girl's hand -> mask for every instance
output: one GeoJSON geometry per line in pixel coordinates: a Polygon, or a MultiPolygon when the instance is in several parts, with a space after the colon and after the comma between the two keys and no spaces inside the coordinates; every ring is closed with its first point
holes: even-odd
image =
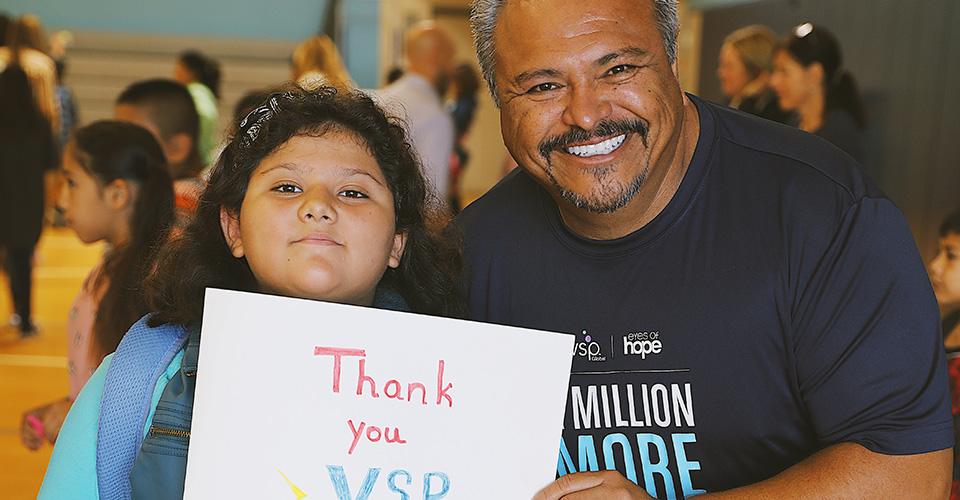
{"type": "Polygon", "coordinates": [[[21,439],[25,447],[35,451],[40,449],[45,439],[55,445],[59,431],[72,404],[70,399],[64,398],[24,413],[21,424],[21,439]]]}
{"type": "Polygon", "coordinates": [[[20,434],[22,443],[29,449],[36,452],[42,445],[46,436],[42,423],[42,419],[38,416],[44,407],[43,407],[24,413],[21,423],[20,434]]]}

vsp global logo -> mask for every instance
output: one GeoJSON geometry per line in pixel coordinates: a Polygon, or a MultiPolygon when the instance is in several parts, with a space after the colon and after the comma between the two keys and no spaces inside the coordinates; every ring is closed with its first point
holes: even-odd
{"type": "Polygon", "coordinates": [[[585,357],[588,361],[595,362],[607,361],[607,357],[602,352],[601,344],[594,339],[588,334],[587,330],[583,330],[580,334],[584,336],[582,340],[578,337],[574,344],[573,351],[573,355],[577,357],[585,357]]]}

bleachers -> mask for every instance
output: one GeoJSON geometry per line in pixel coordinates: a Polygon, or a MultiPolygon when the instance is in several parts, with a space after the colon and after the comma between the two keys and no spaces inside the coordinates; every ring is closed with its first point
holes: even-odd
{"type": "Polygon", "coordinates": [[[112,117],[114,100],[127,85],[139,80],[156,77],[171,77],[177,54],[188,49],[197,49],[218,60],[222,71],[220,109],[221,131],[225,129],[231,117],[234,104],[247,91],[277,84],[290,79],[289,58],[297,41],[256,40],[169,35],[92,32],[74,32],[74,42],[68,47],[66,83],[73,91],[80,115],[81,124],[112,117]]]}

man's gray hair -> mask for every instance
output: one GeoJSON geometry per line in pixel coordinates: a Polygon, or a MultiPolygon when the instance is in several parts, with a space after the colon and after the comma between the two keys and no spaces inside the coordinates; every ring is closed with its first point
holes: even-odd
{"type": "MultiPolygon", "coordinates": [[[[502,8],[509,0],[472,0],[470,20],[481,70],[496,104],[500,106],[494,75],[494,57],[495,47],[493,33],[496,27],[498,17],[502,8]]],[[[677,38],[679,31],[678,5],[677,0],[645,0],[653,2],[658,29],[662,37],[669,62],[673,64],[677,57],[677,38]]]]}

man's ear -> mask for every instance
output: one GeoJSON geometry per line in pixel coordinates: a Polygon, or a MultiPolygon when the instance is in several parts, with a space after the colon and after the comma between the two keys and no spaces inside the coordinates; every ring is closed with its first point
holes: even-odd
{"type": "Polygon", "coordinates": [[[243,257],[244,253],[242,241],[240,235],[240,226],[239,215],[233,211],[221,206],[220,213],[220,224],[227,244],[230,249],[232,255],[237,258],[243,257]]]}
{"type": "Polygon", "coordinates": [[[407,239],[407,233],[404,231],[395,235],[388,262],[388,266],[392,268],[396,268],[399,266],[403,253],[407,239]]]}
{"type": "Polygon", "coordinates": [[[104,188],[102,192],[105,200],[113,209],[118,211],[123,210],[132,204],[135,199],[133,191],[137,188],[126,180],[117,178],[104,188]]]}

